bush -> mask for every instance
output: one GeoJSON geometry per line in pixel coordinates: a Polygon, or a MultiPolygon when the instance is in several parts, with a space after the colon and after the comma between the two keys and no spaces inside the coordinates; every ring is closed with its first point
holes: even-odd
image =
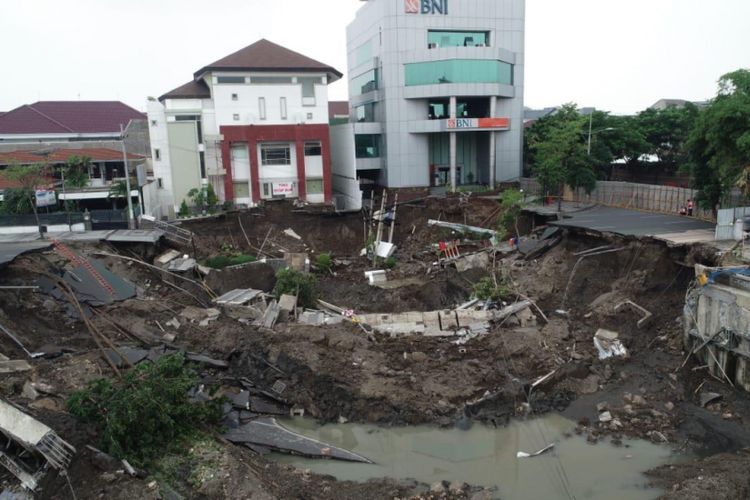
{"type": "Polygon", "coordinates": [[[169,446],[179,445],[198,433],[204,427],[214,425],[219,421],[221,401],[193,402],[188,398],[188,391],[199,383],[199,377],[185,362],[184,356],[180,353],[162,357],[157,363],[141,363],[116,382],[104,379],[90,382],[86,388],[72,394],[68,401],[68,408],[71,414],[86,422],[94,424],[100,432],[100,445],[104,451],[120,459],[124,458],[141,466],[162,455],[169,446]]]}
{"type": "Polygon", "coordinates": [[[231,266],[239,265],[255,261],[257,260],[255,256],[244,254],[237,254],[235,255],[218,255],[207,259],[204,263],[206,266],[215,269],[222,269],[231,266]]]}
{"type": "Polygon", "coordinates": [[[183,200],[181,204],[178,212],[178,216],[181,217],[186,217],[190,214],[189,208],[186,202],[186,200],[183,200]]]}
{"type": "Polygon", "coordinates": [[[388,269],[392,269],[396,266],[397,262],[397,260],[394,256],[390,256],[385,260],[384,264],[388,269]]]}
{"type": "Polygon", "coordinates": [[[473,288],[474,296],[481,300],[488,300],[499,301],[504,299],[510,295],[510,289],[501,280],[496,287],[493,277],[486,277],[474,284],[473,288]]]}
{"type": "Polygon", "coordinates": [[[315,276],[286,268],[278,271],[276,275],[277,281],[273,291],[274,295],[278,298],[285,294],[294,296],[298,296],[298,303],[304,307],[312,308],[316,305],[317,295],[315,276]]]}
{"type": "Polygon", "coordinates": [[[331,270],[333,264],[332,257],[330,253],[326,252],[327,253],[322,253],[317,256],[315,265],[318,270],[325,272],[327,272],[331,270]]]}

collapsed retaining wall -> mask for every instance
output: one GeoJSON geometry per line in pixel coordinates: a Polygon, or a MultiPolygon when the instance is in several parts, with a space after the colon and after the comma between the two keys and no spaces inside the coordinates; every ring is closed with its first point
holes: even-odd
{"type": "Polygon", "coordinates": [[[728,380],[747,391],[750,391],[750,286],[746,289],[724,284],[711,283],[691,290],[687,296],[684,311],[684,344],[686,349],[696,355],[707,365],[712,374],[721,379],[728,380]]]}

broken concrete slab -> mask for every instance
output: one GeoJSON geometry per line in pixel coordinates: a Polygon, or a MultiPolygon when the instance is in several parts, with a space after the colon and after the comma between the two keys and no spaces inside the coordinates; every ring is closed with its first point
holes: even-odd
{"type": "Polygon", "coordinates": [[[154,262],[156,265],[163,266],[169,263],[180,256],[182,254],[177,250],[172,249],[166,252],[165,252],[154,259],[154,262]]]}
{"type": "Polygon", "coordinates": [[[177,258],[169,262],[167,269],[171,272],[181,273],[185,273],[191,271],[195,269],[197,265],[197,261],[192,258],[186,258],[177,258]]]}
{"type": "Polygon", "coordinates": [[[344,318],[341,316],[335,316],[329,315],[321,311],[306,310],[300,314],[297,321],[301,324],[315,326],[339,324],[343,322],[344,318]]]}
{"type": "Polygon", "coordinates": [[[6,361],[0,361],[0,374],[4,374],[20,372],[28,371],[32,369],[31,365],[27,361],[21,360],[10,360],[6,361]]]}
{"type": "Polygon", "coordinates": [[[279,305],[274,298],[268,306],[262,317],[257,320],[254,324],[261,327],[269,329],[273,328],[278,318],[280,311],[279,305]]]}
{"type": "Polygon", "coordinates": [[[373,463],[368,459],[350,451],[333,446],[302,435],[292,431],[282,426],[273,418],[261,418],[248,423],[223,435],[224,438],[233,443],[246,445],[251,444],[282,452],[291,453],[317,458],[328,458],[361,463],[373,463]]]}
{"type": "Polygon", "coordinates": [[[388,281],[387,279],[386,270],[373,270],[364,272],[364,276],[367,278],[370,285],[376,285],[384,283],[388,281]]]}
{"type": "Polygon", "coordinates": [[[287,228],[282,232],[286,235],[297,240],[302,240],[301,236],[298,235],[293,229],[289,228],[287,228]]]}
{"type": "Polygon", "coordinates": [[[33,490],[37,487],[40,478],[44,471],[44,467],[37,470],[30,470],[24,461],[24,455],[29,453],[43,457],[49,465],[58,470],[63,470],[68,467],[73,456],[76,451],[74,447],[62,439],[50,428],[5,401],[0,400],[0,432],[7,438],[18,444],[24,451],[14,456],[4,452],[0,453],[0,463],[18,478],[26,488],[33,490]]]}
{"type": "Polygon", "coordinates": [[[213,308],[208,308],[206,309],[193,306],[187,306],[180,312],[180,316],[192,322],[200,322],[206,320],[212,321],[218,318],[221,314],[220,310],[213,308]]]}
{"type": "Polygon", "coordinates": [[[278,305],[280,312],[289,313],[293,313],[297,305],[297,298],[294,296],[286,294],[282,294],[279,300],[278,305]]]}
{"type": "Polygon", "coordinates": [[[473,269],[488,269],[490,265],[489,255],[485,252],[480,253],[465,255],[455,260],[455,265],[458,272],[464,272],[473,269]]]}
{"type": "Polygon", "coordinates": [[[237,306],[244,305],[260,296],[263,292],[260,290],[250,288],[248,289],[236,289],[226,293],[213,301],[217,304],[224,305],[237,306]]]}
{"type": "Polygon", "coordinates": [[[397,248],[394,244],[386,242],[380,241],[377,246],[375,252],[377,257],[384,258],[388,258],[392,256],[395,252],[397,248]]]}

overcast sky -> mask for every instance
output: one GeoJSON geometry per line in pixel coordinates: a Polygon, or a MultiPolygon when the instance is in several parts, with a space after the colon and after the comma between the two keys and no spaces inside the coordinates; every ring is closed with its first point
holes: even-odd
{"type": "MultiPolygon", "coordinates": [[[[147,96],[157,96],[189,80],[195,70],[263,37],[346,71],[345,27],[362,3],[357,0],[45,0],[0,0],[0,44],[4,71],[0,86],[0,112],[39,100],[94,100],[119,99],[143,111],[147,96]]],[[[750,0],[527,0],[526,106],[538,108],[572,102],[620,113],[637,112],[663,97],[704,100],[715,95],[718,76],[750,64],[750,0]]],[[[330,99],[347,99],[346,84],[341,80],[330,87],[330,99]]]]}

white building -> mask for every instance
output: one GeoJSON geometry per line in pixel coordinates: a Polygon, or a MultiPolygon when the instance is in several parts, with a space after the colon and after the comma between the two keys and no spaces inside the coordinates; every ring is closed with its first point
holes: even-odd
{"type": "Polygon", "coordinates": [[[155,175],[158,185],[162,216],[172,216],[184,199],[189,205],[188,191],[211,183],[221,201],[229,201],[241,206],[255,205],[262,200],[295,197],[311,203],[330,203],[332,199],[327,85],[341,78],[341,73],[331,67],[266,40],[262,40],[197,70],[192,81],[148,102],[148,115],[155,175]]]}
{"type": "MultiPolygon", "coordinates": [[[[363,4],[347,31],[350,120],[353,124],[357,177],[395,188],[469,184],[490,184],[517,179],[521,175],[523,143],[524,36],[525,0],[364,0],[363,4]]],[[[341,156],[346,156],[351,144],[344,144],[341,156]]]]}

